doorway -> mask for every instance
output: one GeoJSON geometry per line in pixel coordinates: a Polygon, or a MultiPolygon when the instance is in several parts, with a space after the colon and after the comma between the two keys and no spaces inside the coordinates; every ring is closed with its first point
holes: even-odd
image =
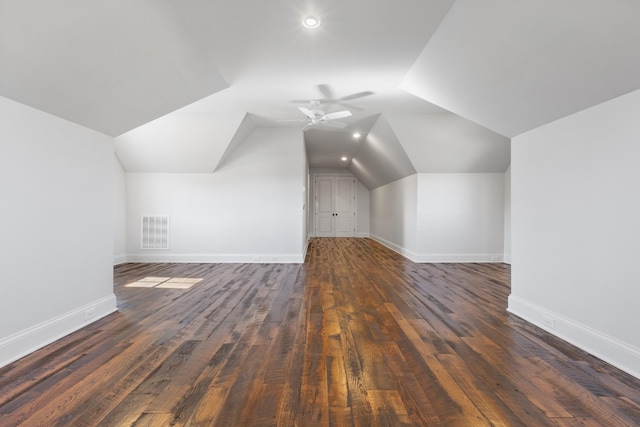
{"type": "Polygon", "coordinates": [[[325,175],[316,175],[314,181],[314,232],[316,237],[355,237],[356,233],[356,181],[354,177],[347,176],[325,175]]]}

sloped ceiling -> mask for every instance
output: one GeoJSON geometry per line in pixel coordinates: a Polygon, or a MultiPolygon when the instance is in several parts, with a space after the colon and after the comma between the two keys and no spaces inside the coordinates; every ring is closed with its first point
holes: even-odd
{"type": "Polygon", "coordinates": [[[413,94],[508,137],[512,137],[541,125],[634,90],[640,88],[640,1],[565,0],[535,0],[515,1],[493,0],[457,0],[403,81],[402,87],[413,94]]]}
{"type": "Polygon", "coordinates": [[[377,119],[349,165],[349,170],[369,189],[373,189],[416,173],[416,170],[396,136],[385,118],[381,116],[377,119]]]}
{"type": "Polygon", "coordinates": [[[510,139],[452,113],[444,112],[440,114],[394,114],[385,116],[395,134],[411,161],[417,172],[424,173],[475,173],[504,172],[510,163],[510,139]]]}
{"type": "Polygon", "coordinates": [[[244,120],[245,115],[238,112],[212,114],[197,112],[180,111],[162,117],[139,127],[115,139],[115,149],[122,164],[126,171],[157,173],[169,172],[174,173],[210,173],[214,171],[244,120]]]}
{"type": "Polygon", "coordinates": [[[348,167],[372,188],[413,170],[421,172],[491,172],[505,170],[509,161],[509,137],[640,87],[640,25],[640,2],[591,0],[480,0],[325,0],[321,2],[285,0],[242,2],[230,0],[137,0],[86,1],[82,0],[0,0],[0,95],[113,136],[119,158],[128,172],[213,172],[255,127],[301,127],[304,117],[297,107],[319,99],[326,113],[347,109],[353,113],[341,131],[318,126],[304,133],[311,167],[348,167]],[[302,27],[301,18],[307,15],[319,16],[323,25],[313,31],[302,27]],[[357,131],[366,136],[355,142],[350,135],[357,131]]]}
{"type": "Polygon", "coordinates": [[[116,136],[222,89],[228,86],[209,57],[196,40],[179,25],[164,1],[131,1],[125,0],[91,1],[72,0],[54,1],[18,0],[0,2],[0,95],[112,136],[116,136]]]}

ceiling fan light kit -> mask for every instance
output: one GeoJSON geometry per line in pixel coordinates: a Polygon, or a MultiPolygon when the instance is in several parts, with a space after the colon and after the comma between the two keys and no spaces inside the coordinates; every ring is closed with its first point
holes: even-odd
{"type": "Polygon", "coordinates": [[[307,116],[308,120],[304,128],[304,131],[313,125],[322,124],[333,128],[342,129],[346,127],[346,123],[335,121],[337,119],[353,116],[350,111],[346,110],[326,114],[318,107],[320,106],[319,101],[311,101],[311,109],[303,107],[298,107],[301,112],[307,116]]]}
{"type": "MultiPolygon", "coordinates": [[[[330,86],[326,84],[320,84],[316,86],[323,98],[319,99],[305,100],[293,100],[292,102],[301,103],[299,102],[309,103],[310,108],[302,107],[298,107],[301,112],[307,116],[307,120],[275,120],[278,122],[306,122],[303,131],[305,131],[312,126],[320,124],[337,129],[343,129],[347,127],[346,123],[336,121],[336,119],[344,118],[352,116],[351,109],[361,110],[360,107],[348,105],[343,101],[348,100],[352,100],[368,96],[375,93],[371,91],[366,91],[355,93],[342,97],[335,97],[330,86]],[[340,104],[349,109],[331,113],[325,114],[324,111],[320,108],[321,104],[325,105],[340,104]]],[[[356,139],[360,137],[353,136],[356,139]]]]}

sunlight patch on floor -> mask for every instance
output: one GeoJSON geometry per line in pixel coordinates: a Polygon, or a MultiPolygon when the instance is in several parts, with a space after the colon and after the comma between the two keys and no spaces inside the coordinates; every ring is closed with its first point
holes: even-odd
{"type": "Polygon", "coordinates": [[[147,277],[125,285],[125,287],[154,288],[184,289],[188,289],[203,280],[202,278],[182,278],[160,277],[147,277]]]}

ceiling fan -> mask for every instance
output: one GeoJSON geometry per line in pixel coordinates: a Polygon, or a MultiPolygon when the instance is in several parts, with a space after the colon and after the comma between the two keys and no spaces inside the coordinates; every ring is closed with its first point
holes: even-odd
{"type": "Polygon", "coordinates": [[[337,129],[344,129],[348,124],[341,122],[335,120],[352,116],[350,111],[346,110],[325,114],[323,110],[320,109],[320,101],[312,100],[310,103],[312,108],[298,107],[298,109],[308,117],[304,120],[279,120],[280,122],[289,121],[299,121],[306,122],[303,131],[306,130],[312,126],[320,124],[337,129]]]}
{"type": "MultiPolygon", "coordinates": [[[[366,91],[355,93],[341,97],[337,97],[329,84],[320,84],[316,86],[322,97],[318,99],[318,102],[325,105],[337,104],[352,110],[362,110],[362,108],[349,104],[348,101],[350,101],[369,96],[375,93],[371,91],[366,91]]],[[[305,103],[309,101],[305,100],[294,100],[291,102],[300,103],[305,103]]]]}

